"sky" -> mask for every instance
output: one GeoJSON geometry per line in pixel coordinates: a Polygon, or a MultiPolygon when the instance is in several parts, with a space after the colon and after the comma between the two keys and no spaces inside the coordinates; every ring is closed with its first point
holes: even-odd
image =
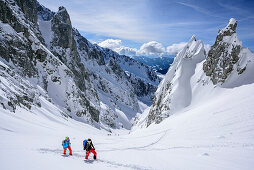
{"type": "Polygon", "coordinates": [[[230,18],[234,18],[238,21],[237,32],[239,38],[242,42],[244,47],[247,47],[254,52],[254,0],[184,0],[180,1],[172,0],[70,0],[38,0],[43,5],[56,12],[59,6],[64,6],[67,10],[71,18],[72,25],[80,31],[80,33],[90,41],[104,47],[110,48],[122,54],[131,55],[159,56],[176,54],[188,41],[192,35],[196,35],[196,38],[203,41],[207,50],[214,42],[219,29],[225,28],[230,18]]]}

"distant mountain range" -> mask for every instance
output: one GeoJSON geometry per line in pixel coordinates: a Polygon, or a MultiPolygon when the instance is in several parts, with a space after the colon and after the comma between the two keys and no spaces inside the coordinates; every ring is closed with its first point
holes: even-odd
{"type": "Polygon", "coordinates": [[[134,56],[132,57],[133,59],[138,61],[146,65],[150,66],[153,70],[162,74],[166,74],[171,64],[173,63],[174,59],[174,55],[167,57],[154,57],[138,56],[134,56]]]}

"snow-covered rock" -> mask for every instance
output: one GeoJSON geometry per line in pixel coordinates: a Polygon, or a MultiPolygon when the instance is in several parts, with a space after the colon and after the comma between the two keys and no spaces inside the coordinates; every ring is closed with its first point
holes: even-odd
{"type": "Polygon", "coordinates": [[[220,30],[216,39],[215,43],[211,48],[206,59],[205,57],[204,44],[200,41],[196,41],[195,37],[192,37],[190,41],[181,52],[178,53],[174,60],[174,61],[165,77],[160,84],[156,92],[153,104],[150,108],[149,113],[147,109],[142,116],[140,116],[136,124],[143,127],[148,126],[153,123],[159,123],[166,118],[173,114],[178,113],[187,108],[193,106],[198,105],[203,101],[207,101],[225,91],[225,88],[231,88],[254,83],[254,79],[253,75],[254,69],[254,54],[249,49],[242,47],[242,43],[238,39],[236,32],[237,21],[232,18],[224,29],[220,30]]]}
{"type": "MultiPolygon", "coordinates": [[[[15,74],[19,75],[28,81],[28,83],[24,85],[24,89],[29,89],[30,86],[36,88],[37,85],[45,90],[50,101],[59,107],[65,113],[75,119],[80,121],[90,123],[96,125],[99,120],[99,102],[96,90],[92,86],[89,80],[85,80],[85,77],[78,77],[75,69],[67,65],[61,61],[44,46],[44,40],[40,31],[37,23],[33,17],[34,13],[26,12],[27,9],[36,8],[36,1],[33,1],[34,6],[29,6],[30,3],[26,1],[18,1],[18,4],[14,1],[0,1],[1,12],[6,15],[1,15],[0,28],[0,46],[1,56],[0,60],[8,66],[15,74]],[[82,87],[82,83],[87,85],[82,87]]],[[[7,98],[12,105],[18,105],[22,104],[22,101],[11,98],[7,98]]],[[[35,95],[42,95],[39,93],[35,93],[34,99],[39,97],[35,95]]],[[[19,81],[14,81],[11,83],[15,84],[19,81]]],[[[6,96],[10,95],[9,93],[5,93],[6,96]]],[[[8,108],[4,104],[2,107],[8,108]]],[[[80,75],[82,72],[78,72],[80,75]]],[[[14,109],[17,106],[13,106],[14,109]]]]}
{"type": "Polygon", "coordinates": [[[101,110],[100,119],[103,124],[107,124],[114,128],[121,128],[119,127],[131,128],[131,119],[139,112],[141,112],[138,104],[138,100],[133,87],[126,73],[122,69],[118,63],[115,57],[107,57],[103,51],[103,49],[97,48],[97,46],[93,45],[83,37],[82,37],[78,31],[74,29],[74,38],[78,48],[78,52],[81,57],[81,61],[82,63],[88,71],[89,78],[95,87],[98,93],[99,98],[101,103],[101,110]]]}
{"type": "Polygon", "coordinates": [[[155,94],[155,98],[151,107],[149,113],[147,117],[147,127],[152,123],[160,123],[160,122],[174,113],[191,104],[192,96],[192,90],[190,82],[191,77],[194,75],[197,63],[198,63],[205,59],[205,53],[204,46],[201,40],[196,40],[195,36],[192,36],[190,40],[186,46],[178,53],[174,60],[165,77],[160,84],[155,94]]]}
{"type": "Polygon", "coordinates": [[[203,69],[207,76],[209,76],[214,85],[219,84],[223,84],[224,87],[229,87],[237,86],[248,83],[254,82],[254,80],[251,76],[251,71],[253,74],[254,64],[254,60],[253,53],[248,49],[242,47],[242,42],[239,40],[236,32],[237,22],[234,18],[231,18],[228,23],[226,27],[220,30],[217,36],[214,44],[209,51],[207,58],[203,65],[203,69]]]}
{"type": "Polygon", "coordinates": [[[139,100],[140,100],[148,105],[151,105],[154,97],[154,94],[161,79],[152,69],[152,68],[144,64],[129,57],[124,55],[120,55],[117,53],[109,49],[100,47],[101,46],[95,45],[94,46],[95,48],[102,52],[105,58],[105,62],[107,63],[108,62],[110,58],[114,58],[121,68],[125,72],[129,79],[139,100]]]}
{"type": "Polygon", "coordinates": [[[52,11],[42,5],[37,1],[36,3],[37,9],[38,20],[45,21],[50,21],[53,17],[55,14],[56,13],[52,11]]]}
{"type": "MultiPolygon", "coordinates": [[[[68,12],[64,7],[59,7],[58,12],[53,12],[41,5],[35,0],[24,1],[22,0],[17,1],[7,0],[5,1],[0,1],[0,7],[2,15],[0,15],[0,39],[1,37],[0,48],[1,56],[0,61],[5,64],[18,75],[25,78],[28,82],[27,88],[32,87],[36,87],[44,89],[48,98],[61,110],[74,119],[107,128],[131,128],[132,124],[132,120],[140,110],[138,99],[148,103],[152,101],[155,91],[160,79],[149,67],[126,56],[122,56],[110,50],[92,44],[83,37],[80,34],[72,25],[68,12]]],[[[7,108],[6,101],[3,107],[7,108]]],[[[35,94],[41,95],[39,92],[35,94]]],[[[12,102],[13,99],[8,99],[12,102]]],[[[16,103],[17,106],[21,105],[16,103]]]]}

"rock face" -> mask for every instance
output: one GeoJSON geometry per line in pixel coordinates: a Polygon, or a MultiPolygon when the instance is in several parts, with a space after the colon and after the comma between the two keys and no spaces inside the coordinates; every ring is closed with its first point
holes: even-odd
{"type": "Polygon", "coordinates": [[[105,59],[107,62],[109,58],[114,58],[121,68],[126,74],[132,85],[134,89],[135,94],[137,95],[138,99],[148,105],[151,105],[154,97],[154,94],[157,88],[159,83],[162,80],[157,75],[151,68],[144,64],[129,57],[124,55],[120,55],[117,53],[109,49],[105,49],[100,47],[96,47],[103,51],[106,57],[105,59]]]}
{"type": "MultiPolygon", "coordinates": [[[[1,61],[6,64],[5,68],[7,69],[13,70],[12,74],[21,76],[25,79],[27,79],[27,83],[23,83],[22,89],[37,89],[41,86],[47,93],[43,95],[40,90],[36,90],[36,93],[15,93],[12,95],[6,92],[4,94],[6,102],[2,102],[3,107],[8,108],[6,104],[11,105],[14,112],[16,107],[17,106],[23,106],[25,102],[29,109],[33,106],[33,98],[38,99],[40,95],[43,96],[55,104],[67,115],[75,119],[92,124],[99,121],[99,103],[96,91],[92,86],[90,82],[83,77],[78,79],[73,67],[69,67],[62,62],[44,46],[44,40],[37,24],[37,19],[34,18],[34,15],[30,8],[35,8],[32,11],[36,11],[36,0],[32,2],[28,1],[0,1],[1,14],[0,31],[0,35],[1,43],[0,47],[1,55],[1,61]],[[86,86],[82,86],[81,83],[86,84],[86,86]]],[[[15,84],[16,80],[12,79],[7,79],[15,84]]],[[[35,102],[39,105],[40,101],[35,102]]]]}
{"type": "Polygon", "coordinates": [[[100,120],[112,127],[122,127],[131,128],[131,124],[130,120],[135,117],[140,110],[138,103],[138,99],[144,102],[148,103],[153,99],[156,88],[160,80],[156,74],[147,66],[128,57],[123,55],[120,55],[110,49],[106,49],[90,43],[85,38],[80,35],[78,31],[74,29],[74,33],[73,33],[81,60],[85,67],[88,71],[89,77],[92,83],[95,87],[98,93],[99,98],[101,102],[102,107],[100,116],[101,118],[100,120]]]}
{"type": "Polygon", "coordinates": [[[235,68],[233,67],[237,66],[236,70],[235,71],[239,74],[243,73],[246,68],[245,66],[241,67],[238,62],[239,62],[239,55],[241,51],[242,47],[242,43],[239,40],[236,33],[237,22],[235,19],[231,18],[229,22],[225,28],[219,31],[214,44],[211,48],[209,52],[206,60],[203,65],[203,69],[207,76],[211,77],[211,81],[212,81],[214,85],[220,83],[224,83],[225,81],[231,73],[235,68]]]}
{"type": "Polygon", "coordinates": [[[90,43],[85,38],[81,36],[77,30],[74,30],[74,38],[77,45],[78,53],[81,57],[81,61],[84,65],[87,70],[88,70],[89,78],[97,90],[101,106],[100,121],[114,128],[121,128],[119,127],[131,128],[131,124],[130,120],[140,111],[136,94],[132,85],[129,80],[127,75],[118,63],[116,58],[112,56],[107,56],[104,50],[108,50],[99,47],[90,43]]]}
{"type": "Polygon", "coordinates": [[[38,20],[46,21],[50,21],[53,17],[55,14],[56,13],[52,11],[40,4],[39,4],[38,0],[36,3],[37,11],[38,20]]]}
{"type": "Polygon", "coordinates": [[[0,2],[0,64],[0,73],[5,83],[0,83],[0,90],[2,95],[0,101],[1,106],[14,112],[18,106],[27,109],[34,107],[43,107],[41,100],[47,100],[53,103],[65,116],[103,128],[131,128],[131,120],[140,110],[138,102],[138,97],[147,97],[151,100],[156,87],[160,80],[155,73],[151,71],[149,67],[133,61],[128,56],[122,56],[110,50],[92,44],[79,34],[77,30],[72,27],[71,21],[67,10],[63,7],[59,7],[58,13],[53,12],[41,5],[35,0],[5,0],[0,2]],[[11,89],[6,91],[7,85],[16,85],[11,89]],[[135,72],[131,70],[135,67],[135,72]]]}
{"type": "Polygon", "coordinates": [[[36,0],[15,0],[17,4],[25,15],[25,17],[31,21],[31,22],[36,23],[37,23],[38,20],[37,15],[36,0]]]}
{"type": "Polygon", "coordinates": [[[0,12],[1,10],[0,18],[2,26],[1,29],[2,36],[0,46],[1,57],[5,59],[7,62],[12,61],[15,66],[21,70],[20,74],[30,77],[36,75],[36,70],[33,64],[34,58],[35,60],[34,54],[34,50],[33,52],[31,45],[35,42],[32,42],[32,36],[37,36],[38,39],[43,41],[40,33],[37,28],[36,24],[32,23],[29,19],[35,20],[32,12],[31,14],[27,11],[31,6],[25,6],[28,5],[32,5],[34,2],[22,1],[18,1],[19,6],[15,2],[11,3],[7,1],[0,1],[0,12]],[[24,18],[26,17],[19,7],[21,6],[23,10],[26,10],[26,15],[28,15],[28,19],[24,18]],[[18,37],[22,35],[23,39],[18,37]],[[18,36],[11,36],[15,34],[18,36]],[[18,48],[21,50],[16,50],[18,48]]]}
{"type": "Polygon", "coordinates": [[[67,11],[63,6],[59,7],[59,11],[54,15],[52,20],[51,23],[52,23],[51,27],[54,34],[54,36],[51,42],[52,47],[57,46],[67,49],[68,47],[71,51],[75,51],[76,48],[72,34],[72,26],[71,21],[69,15],[67,11]]]}
{"type": "Polygon", "coordinates": [[[154,100],[147,117],[146,124],[148,126],[153,123],[157,124],[174,113],[190,105],[192,97],[192,91],[190,81],[195,72],[196,65],[200,62],[205,59],[205,53],[204,46],[201,40],[196,40],[195,36],[192,37],[186,46],[179,52],[175,58],[173,63],[170,67],[165,77],[162,81],[158,87],[157,91],[156,91],[154,100]]]}

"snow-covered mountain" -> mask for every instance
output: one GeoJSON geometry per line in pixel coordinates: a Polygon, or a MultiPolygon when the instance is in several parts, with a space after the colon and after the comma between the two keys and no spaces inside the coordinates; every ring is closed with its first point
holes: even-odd
{"type": "Polygon", "coordinates": [[[125,74],[130,81],[139,100],[148,105],[151,105],[153,97],[158,85],[161,80],[161,78],[157,76],[157,74],[148,66],[125,55],[120,55],[117,53],[109,49],[105,48],[103,48],[97,45],[93,45],[97,50],[101,51],[104,57],[105,62],[108,63],[111,58],[112,61],[112,59],[116,61],[120,67],[125,73],[125,74]]]}
{"type": "Polygon", "coordinates": [[[205,57],[205,53],[204,46],[201,40],[196,40],[195,36],[192,36],[190,40],[186,46],[179,52],[175,58],[173,63],[170,68],[165,77],[159,86],[156,92],[155,97],[148,116],[147,121],[148,127],[152,122],[160,123],[163,119],[167,118],[171,114],[178,111],[186,106],[190,105],[191,101],[191,88],[190,79],[194,74],[197,63],[201,62],[205,57]]]}
{"type": "MultiPolygon", "coordinates": [[[[5,70],[10,69],[13,73],[21,76],[26,82],[25,86],[22,88],[29,89],[31,85],[36,89],[43,89],[47,92],[47,98],[59,107],[64,112],[75,119],[89,123],[97,124],[99,121],[99,100],[96,91],[88,78],[87,80],[84,75],[86,74],[81,67],[77,67],[70,65],[66,65],[46,47],[45,41],[37,23],[38,22],[37,15],[36,1],[0,1],[1,5],[1,25],[0,29],[1,39],[1,62],[5,64],[4,68],[5,70]]],[[[2,98],[3,97],[9,105],[13,105],[13,107],[25,105],[21,103],[26,102],[32,104],[30,98],[38,98],[43,94],[38,90],[38,93],[33,93],[29,96],[30,93],[22,93],[9,95],[10,91],[3,90],[2,98]],[[21,102],[19,98],[23,98],[25,101],[21,102]]],[[[19,86],[19,82],[9,78],[9,82],[13,80],[13,86],[19,86]]],[[[7,108],[6,103],[2,107],[7,108]]]]}
{"type": "Polygon", "coordinates": [[[198,103],[203,100],[209,100],[209,98],[217,93],[219,94],[227,88],[238,87],[244,85],[254,83],[253,71],[254,73],[254,54],[249,49],[242,47],[242,43],[238,40],[236,32],[237,21],[232,18],[224,29],[220,30],[218,34],[215,42],[208,53],[207,58],[202,41],[198,40],[193,35],[188,43],[177,55],[165,77],[161,82],[155,94],[155,98],[151,107],[138,119],[140,119],[138,123],[141,126],[148,126],[154,123],[158,124],[163,120],[173,114],[178,113],[198,103]]]}
{"type": "Polygon", "coordinates": [[[0,0],[0,144],[1,148],[0,157],[0,169],[7,170],[35,170],[46,170],[121,169],[177,169],[200,170],[248,170],[253,169],[254,142],[254,107],[253,102],[254,82],[253,71],[254,55],[247,49],[242,47],[235,33],[236,21],[232,18],[226,27],[220,31],[208,55],[204,55],[204,47],[202,41],[198,40],[193,36],[183,50],[178,54],[156,93],[154,104],[136,119],[136,124],[130,132],[131,119],[142,109],[138,99],[149,100],[154,89],[149,89],[150,85],[154,88],[159,81],[155,74],[146,66],[125,56],[119,55],[111,50],[102,48],[92,44],[79,34],[77,30],[73,28],[66,9],[62,7],[55,13],[49,10],[32,0],[0,0]],[[83,139],[91,138],[98,154],[96,160],[84,160],[85,152],[82,145],[83,139]],[[65,136],[70,136],[73,156],[62,155],[63,149],[61,143],[65,136]],[[110,134],[108,126],[113,127],[110,134]],[[123,126],[125,129],[116,129],[123,126]]]}
{"type": "Polygon", "coordinates": [[[145,64],[146,65],[150,66],[153,70],[162,74],[166,74],[170,66],[173,62],[175,56],[161,57],[154,57],[138,56],[132,56],[133,59],[145,64]]]}
{"type": "MultiPolygon", "coordinates": [[[[150,104],[160,80],[154,72],[149,67],[126,56],[122,56],[108,49],[105,49],[92,44],[79,34],[78,30],[72,27],[71,21],[68,12],[64,7],[59,7],[58,12],[53,12],[41,5],[35,0],[22,1],[8,0],[0,1],[1,14],[0,29],[1,40],[0,45],[1,56],[0,60],[4,70],[11,70],[20,80],[24,79],[25,83],[20,82],[24,89],[37,89],[33,94],[17,93],[17,91],[7,91],[2,88],[2,107],[8,109],[10,105],[13,112],[17,106],[27,106],[23,103],[29,103],[29,109],[35,104],[40,105],[40,96],[44,96],[49,101],[55,104],[63,113],[77,120],[91,124],[98,127],[109,126],[113,128],[130,128],[132,119],[139,112],[141,112],[138,99],[150,104]],[[34,104],[32,98],[38,99],[34,104]]],[[[9,77],[8,79],[9,83],[14,85],[19,82],[9,77]]],[[[10,73],[7,72],[2,75],[10,73]]]]}

